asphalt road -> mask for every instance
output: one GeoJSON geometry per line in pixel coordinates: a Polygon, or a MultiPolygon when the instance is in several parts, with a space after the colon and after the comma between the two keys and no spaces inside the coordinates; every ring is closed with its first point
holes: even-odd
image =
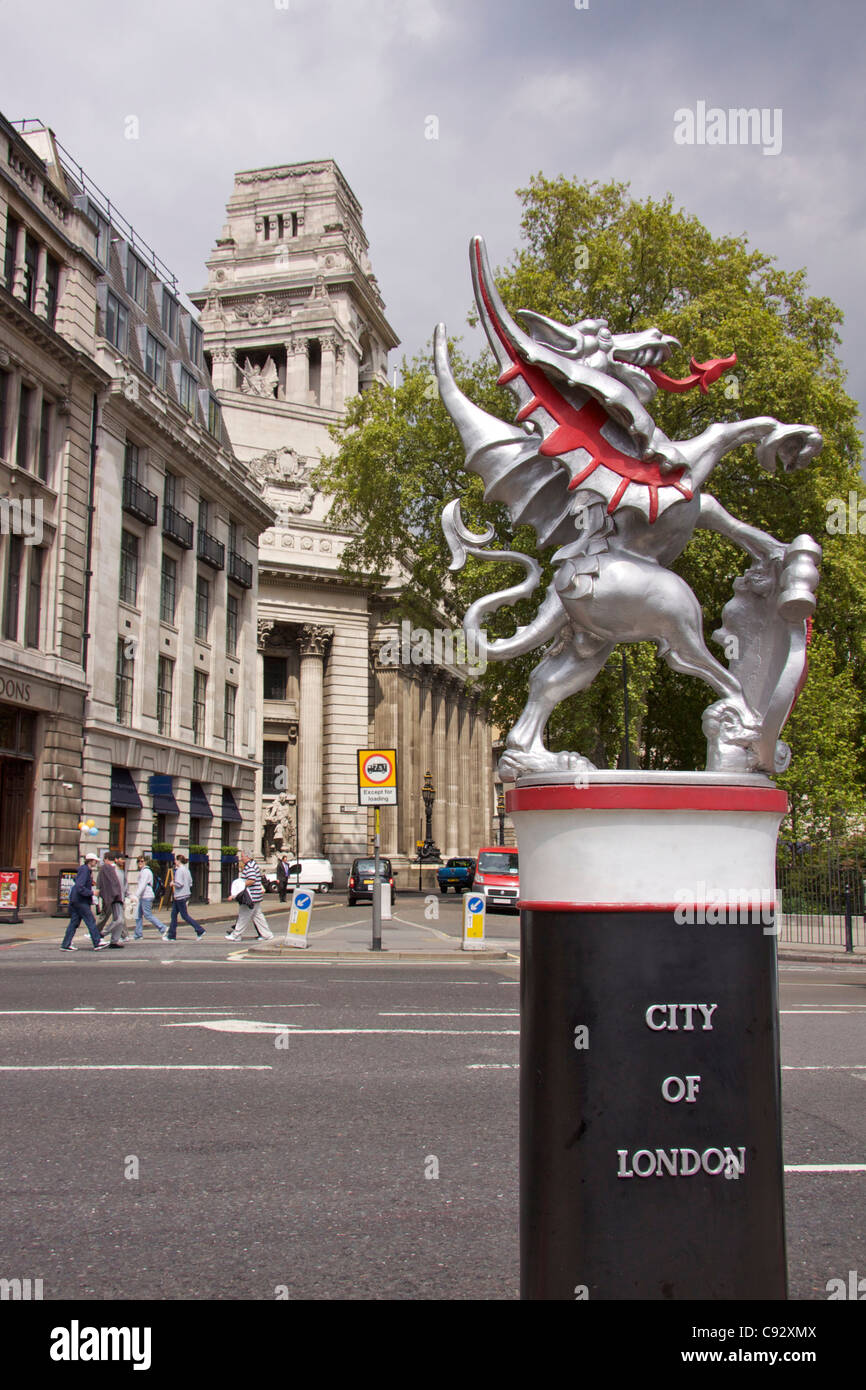
{"type": "MultiPolygon", "coordinates": [[[[518,1287],[517,1196],[518,967],[511,963],[411,965],[337,961],[328,965],[252,961],[215,935],[169,948],[155,939],[127,951],[61,955],[53,942],[13,947],[0,957],[0,1064],[0,1278],[42,1278],[45,1299],[413,1299],[515,1299],[518,1287]]],[[[866,1035],[866,968],[786,964],[782,970],[785,1153],[787,1165],[860,1165],[860,1171],[790,1172],[786,1178],[791,1298],[827,1299],[827,1280],[866,1270],[866,1035]]],[[[496,925],[516,932],[516,920],[501,916],[496,925]]]]}

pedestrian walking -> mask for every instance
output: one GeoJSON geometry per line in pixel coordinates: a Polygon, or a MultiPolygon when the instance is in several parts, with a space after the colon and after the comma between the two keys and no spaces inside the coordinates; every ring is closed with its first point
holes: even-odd
{"type": "Polygon", "coordinates": [[[286,899],[288,886],[289,874],[289,864],[288,855],[283,854],[278,861],[276,870],[277,884],[280,902],[284,903],[286,899]]]}
{"type": "Polygon", "coordinates": [[[83,922],[89,932],[94,950],[108,949],[108,943],[101,942],[92,910],[93,890],[92,868],[100,863],[96,853],[88,853],[79,868],[69,898],[69,922],[61,946],[61,950],[70,951],[79,949],[71,943],[79,925],[83,922]]]}
{"type": "MultiPolygon", "coordinates": [[[[243,881],[249,896],[250,905],[240,902],[237,921],[234,928],[225,934],[228,940],[241,940],[248,925],[252,922],[259,937],[266,940],[274,939],[261,906],[264,893],[260,868],[255,860],[243,850],[239,850],[240,869],[239,876],[243,881]]],[[[232,897],[236,896],[233,890],[232,897]]]]}
{"type": "Polygon", "coordinates": [[[175,941],[179,914],[195,929],[197,939],[201,939],[206,933],[203,927],[189,915],[188,905],[192,890],[192,875],[185,856],[179,853],[175,855],[174,890],[170,922],[166,939],[175,941]]]}
{"type": "Polygon", "coordinates": [[[159,933],[164,939],[167,933],[167,927],[154,916],[152,909],[154,897],[154,884],[153,875],[145,855],[140,855],[137,861],[139,873],[136,895],[137,905],[137,911],[134,935],[134,940],[141,940],[143,936],[144,917],[158,929],[159,933]]]}
{"type": "Polygon", "coordinates": [[[101,929],[103,938],[107,933],[107,923],[110,916],[111,923],[109,944],[111,948],[118,949],[122,948],[121,938],[125,926],[123,882],[116,866],[116,858],[114,853],[109,850],[104,856],[98,872],[97,887],[103,906],[98,925],[101,929]]]}

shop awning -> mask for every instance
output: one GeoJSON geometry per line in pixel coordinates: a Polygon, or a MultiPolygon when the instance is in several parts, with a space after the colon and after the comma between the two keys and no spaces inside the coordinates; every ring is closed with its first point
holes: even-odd
{"type": "Polygon", "coordinates": [[[227,788],[223,788],[222,795],[222,821],[228,821],[241,822],[243,819],[237,807],[232,791],[227,788]]]}
{"type": "Polygon", "coordinates": [[[213,819],[213,813],[201,784],[197,782],[191,781],[190,786],[190,806],[189,813],[191,818],[206,819],[213,819]]]}
{"type": "Polygon", "coordinates": [[[142,801],[137,791],[130,771],[126,768],[112,767],[111,776],[111,794],[110,803],[112,807],[142,809],[142,801]]]}
{"type": "Polygon", "coordinates": [[[179,816],[179,808],[173,793],[173,780],[171,776],[165,775],[153,775],[148,780],[148,791],[151,796],[154,813],[167,814],[173,816],[179,816]]]}

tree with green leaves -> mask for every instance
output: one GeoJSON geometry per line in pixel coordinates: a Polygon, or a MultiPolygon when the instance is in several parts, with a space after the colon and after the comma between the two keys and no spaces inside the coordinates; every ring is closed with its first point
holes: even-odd
{"type": "MultiPolygon", "coordinates": [[[[715,237],[693,216],[674,207],[672,198],[633,200],[626,185],[549,179],[540,174],[518,193],[523,205],[522,244],[496,281],[509,311],[526,307],[568,324],[589,316],[606,318],[615,332],[655,327],[681,341],[685,360],[737,355],[737,365],[707,394],[657,394],[650,409],[670,439],[691,438],[716,421],[763,415],[815,425],[824,437],[823,453],[801,472],[771,478],[758,467],[753,447],[744,447],[728,456],[713,474],[709,489],[731,513],[786,542],[806,530],[825,545],[808,700],[795,714],[785,735],[795,751],[792,767],[785,777],[803,819],[826,818],[839,768],[848,768],[837,798],[838,810],[861,811],[866,780],[866,540],[857,527],[825,529],[829,513],[860,486],[860,439],[838,352],[841,311],[828,299],[809,295],[805,271],[785,272],[743,237],[715,237]],[[836,757],[827,763],[820,711],[832,709],[836,757]]],[[[405,575],[404,611],[422,618],[437,610],[458,621],[474,598],[512,582],[506,566],[491,567],[471,560],[457,576],[448,573],[450,557],[439,523],[443,505],[457,496],[469,527],[493,526],[501,547],[538,555],[534,531],[512,528],[504,508],[484,501],[481,479],[464,470],[461,441],[439,400],[430,357],[423,353],[404,365],[397,390],[378,388],[350,402],[345,420],[332,431],[338,450],[319,470],[319,484],[335,497],[332,519],[353,534],[343,564],[351,574],[382,575],[396,563],[405,575]]],[[[702,766],[705,751],[700,716],[707,702],[706,687],[667,668],[650,645],[616,651],[590,689],[560,705],[547,727],[550,748],[580,750],[602,767],[628,758],[631,766],[677,769],[702,766]],[[624,679],[628,679],[629,749],[624,746],[624,679]]],[[[708,643],[748,557],[718,534],[698,530],[675,567],[703,604],[708,643]]],[[[460,389],[487,412],[512,419],[512,398],[496,384],[493,360],[486,350],[472,362],[452,344],[452,362],[460,389]]],[[[483,678],[497,721],[507,729],[523,707],[536,654],[490,667],[483,678]]],[[[503,636],[535,615],[529,602],[493,615],[490,634],[503,636]]]]}

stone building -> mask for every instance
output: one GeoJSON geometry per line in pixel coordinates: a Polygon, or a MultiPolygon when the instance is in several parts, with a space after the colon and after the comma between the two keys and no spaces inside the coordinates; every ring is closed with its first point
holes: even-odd
{"type": "MultiPolygon", "coordinates": [[[[52,409],[66,421],[65,452],[56,465],[43,463],[42,434],[34,440],[30,471],[69,498],[58,518],[46,508],[46,536],[56,535],[56,554],[41,571],[57,577],[58,595],[45,609],[42,632],[56,663],[67,651],[76,668],[59,676],[57,701],[76,702],[62,733],[70,765],[45,762],[55,804],[57,779],[66,778],[63,829],[44,815],[49,869],[78,863],[79,817],[94,821],[97,831],[87,847],[124,849],[129,857],[158,845],[201,848],[192,862],[198,897],[221,896],[221,846],[252,841],[256,821],[257,721],[256,591],[258,535],[274,516],[232,452],[204,360],[202,333],[195,314],[183,304],[174,276],[45,128],[30,121],[23,126],[24,148],[44,153],[42,180],[53,176],[52,197],[74,223],[80,268],[60,266],[56,319],[61,334],[67,300],[79,349],[80,403],[76,410],[72,384],[50,386],[28,406],[30,422],[53,422],[52,409]],[[62,568],[66,550],[75,558],[62,568]]],[[[19,642],[30,665],[31,606],[36,602],[32,568],[19,579],[19,642]]],[[[29,291],[30,281],[9,252],[6,265],[14,265],[13,300],[29,291]]],[[[26,270],[30,235],[6,218],[26,270]]],[[[21,432],[24,410],[11,395],[10,417],[21,432]]],[[[22,446],[12,440],[12,459],[22,471],[22,446]]],[[[40,318],[39,275],[31,317],[40,318]]],[[[47,280],[53,255],[60,258],[61,244],[49,246],[47,280]]],[[[59,433],[50,435],[52,449],[64,447],[59,433]]]]}
{"type": "Polygon", "coordinates": [[[107,381],[93,354],[98,273],[95,228],[67,183],[50,133],[37,130],[25,137],[0,115],[0,243],[4,248],[0,301],[0,771],[0,867],[22,869],[24,906],[46,908],[55,902],[59,870],[77,864],[82,793],[82,732],[86,692],[85,669],[90,598],[86,574],[90,547],[89,500],[93,483],[99,398],[107,381]]]}
{"type": "Polygon", "coordinates": [[[423,835],[421,789],[428,768],[436,790],[433,833],[442,852],[468,854],[492,833],[493,801],[489,727],[460,663],[444,657],[418,663],[412,657],[380,660],[383,646],[393,651],[394,630],[384,622],[399,600],[399,576],[392,576],[385,590],[347,582],[339,570],[346,539],[328,522],[329,502],[311,483],[310,474],[321,455],[335,450],[327,428],[340,420],[346,399],[387,379],[388,351],[397,345],[368,256],[360,205],[333,159],[239,172],[227,208],[227,222],[208,261],[208,285],[190,298],[200,309],[205,344],[231,445],[263,488],[278,521],[260,537],[258,619],[262,698],[260,718],[263,777],[260,834],[270,850],[278,792],[284,790],[290,808],[289,847],[304,857],[325,854],[340,868],[371,846],[371,824],[357,805],[356,749],[390,745],[398,748],[399,807],[382,815],[383,851],[405,866],[423,835]]]}

